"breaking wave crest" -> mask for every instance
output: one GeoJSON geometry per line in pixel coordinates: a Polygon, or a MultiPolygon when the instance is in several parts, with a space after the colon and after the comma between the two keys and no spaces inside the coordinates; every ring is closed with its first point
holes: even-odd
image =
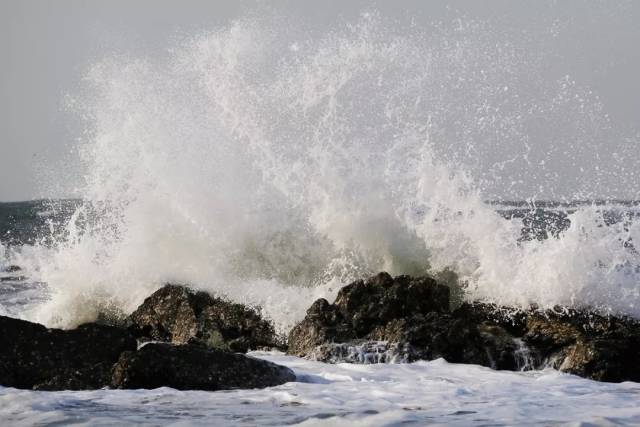
{"type": "Polygon", "coordinates": [[[73,326],[106,310],[131,311],[152,291],[168,281],[187,283],[261,308],[284,331],[301,318],[314,298],[331,297],[346,282],[383,270],[396,274],[419,274],[451,268],[466,285],[464,297],[525,306],[583,305],[640,316],[639,255],[630,243],[640,241],[640,223],[627,220],[605,227],[599,207],[583,208],[570,215],[571,226],[556,239],[520,241],[521,221],[503,219],[484,199],[539,194],[554,198],[554,185],[562,181],[573,195],[582,196],[601,181],[562,177],[564,158],[589,166],[606,154],[598,139],[604,126],[599,104],[568,77],[550,83],[539,78],[535,53],[475,22],[421,29],[389,24],[373,12],[326,34],[307,34],[278,20],[246,18],[217,31],[184,38],[157,56],[110,55],[90,67],[80,92],[69,98],[69,106],[87,125],[77,145],[77,159],[87,173],[79,193],[83,202],[54,245],[23,247],[18,260],[50,287],[51,298],[29,316],[52,326],[73,326]],[[549,128],[576,151],[566,154],[550,151],[546,166],[535,157],[531,144],[553,144],[549,128]]]}

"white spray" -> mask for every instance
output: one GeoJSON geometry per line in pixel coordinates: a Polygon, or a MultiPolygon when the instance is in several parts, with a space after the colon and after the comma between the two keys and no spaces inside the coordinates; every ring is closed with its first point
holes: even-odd
{"type": "Polygon", "coordinates": [[[93,65],[87,75],[84,91],[69,104],[86,119],[87,129],[77,149],[87,173],[81,194],[85,202],[68,225],[67,237],[50,251],[38,246],[24,249],[20,261],[50,287],[53,297],[30,316],[52,326],[71,326],[94,318],[101,309],[132,311],[147,295],[167,281],[182,282],[261,307],[283,332],[293,325],[317,296],[332,298],[343,283],[380,271],[415,274],[452,267],[468,285],[467,298],[483,298],[505,304],[590,305],[612,311],[640,315],[638,253],[625,247],[624,241],[640,239],[639,225],[600,227],[601,217],[594,207],[571,215],[572,226],[558,239],[518,243],[520,221],[506,221],[482,201],[501,185],[489,179],[503,170],[529,164],[531,124],[560,113],[593,124],[597,108],[575,114],[572,84],[539,85],[527,53],[505,41],[497,46],[480,25],[470,23],[466,29],[446,31],[436,26],[429,32],[386,26],[376,14],[365,14],[360,22],[321,37],[291,39],[264,22],[242,21],[218,31],[183,40],[158,59],[109,57],[93,65]],[[477,178],[471,158],[483,156],[485,144],[507,146],[504,161],[494,163],[477,178]],[[511,154],[514,146],[524,147],[520,156],[511,154]],[[542,99],[530,99],[532,86],[542,99]]]}

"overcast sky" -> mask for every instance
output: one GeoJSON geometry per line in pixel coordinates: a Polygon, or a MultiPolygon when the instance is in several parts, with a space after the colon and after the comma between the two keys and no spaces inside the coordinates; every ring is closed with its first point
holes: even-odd
{"type": "MultiPolygon", "coordinates": [[[[0,201],[19,200],[43,197],[59,197],[44,180],[57,179],[56,168],[65,168],[64,160],[77,131],[69,126],[69,118],[63,113],[62,102],[64,95],[75,88],[90,62],[113,50],[145,50],[162,48],[175,33],[203,30],[227,23],[255,6],[254,1],[166,0],[106,0],[102,1],[64,0],[0,0],[0,201]]],[[[292,16],[299,16],[320,26],[334,25],[336,21],[353,19],[364,9],[377,9],[384,15],[415,15],[419,21],[452,19],[458,14],[472,19],[497,20],[515,26],[547,25],[552,21],[566,24],[558,39],[559,64],[581,83],[593,89],[600,97],[613,125],[621,129],[621,134],[634,135],[640,121],[640,1],[546,1],[453,1],[446,5],[439,1],[390,1],[373,2],[355,1],[281,1],[268,4],[292,16]]]]}

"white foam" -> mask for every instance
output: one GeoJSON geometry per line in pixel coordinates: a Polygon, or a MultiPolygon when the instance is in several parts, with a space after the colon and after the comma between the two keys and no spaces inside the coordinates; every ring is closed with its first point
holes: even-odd
{"type": "Polygon", "coordinates": [[[608,152],[596,139],[600,105],[589,103],[576,83],[539,81],[534,54],[477,23],[459,23],[451,28],[435,25],[427,30],[387,23],[375,14],[364,14],[361,20],[323,35],[308,35],[269,21],[242,20],[216,31],[187,38],[156,56],[113,55],[91,65],[82,90],[68,103],[87,123],[76,150],[87,174],[79,193],[85,200],[56,247],[24,247],[18,262],[33,272],[34,279],[48,284],[53,298],[29,316],[51,326],[71,326],[95,317],[101,309],[132,311],[149,293],[167,281],[183,282],[262,307],[284,332],[300,319],[315,297],[331,298],[342,284],[378,271],[418,274],[452,266],[469,285],[467,298],[485,298],[504,304],[595,305],[606,310],[640,315],[638,254],[622,245],[627,238],[638,242],[639,225],[603,227],[596,208],[581,209],[571,216],[572,226],[559,239],[518,243],[521,223],[505,220],[482,202],[514,175],[532,173],[529,157],[532,123],[545,123],[564,138],[581,140],[581,161],[589,165],[608,152]],[[476,167],[471,160],[489,154],[497,157],[476,167]]]}
{"type": "Polygon", "coordinates": [[[262,390],[241,390],[218,392],[179,391],[167,388],[151,390],[107,390],[47,393],[0,388],[0,418],[9,425],[58,424],[103,425],[234,425],[352,425],[375,426],[409,424],[423,425],[428,424],[462,426],[485,424],[498,425],[632,425],[640,424],[640,389],[636,383],[611,384],[592,381],[550,370],[523,372],[496,371],[478,366],[449,364],[441,360],[409,364],[333,365],[275,354],[254,353],[251,355],[289,366],[297,375],[298,381],[262,390]]]}
{"type": "Polygon", "coordinates": [[[6,247],[3,245],[1,241],[0,242],[0,271],[2,271],[6,268],[7,262],[7,256],[8,256],[6,247]]]}

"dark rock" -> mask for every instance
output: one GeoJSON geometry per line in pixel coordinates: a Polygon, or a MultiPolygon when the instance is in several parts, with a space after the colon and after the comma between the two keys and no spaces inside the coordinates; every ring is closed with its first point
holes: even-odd
{"type": "Polygon", "coordinates": [[[431,277],[413,278],[406,276],[399,276],[393,279],[388,273],[381,273],[364,281],[358,281],[346,286],[340,290],[335,302],[336,309],[351,326],[358,337],[368,333],[376,326],[385,324],[391,320],[410,316],[416,314],[423,314],[431,312],[447,312],[449,308],[449,288],[439,284],[431,277]]]}
{"type": "Polygon", "coordinates": [[[568,212],[551,210],[544,207],[535,208],[525,207],[516,207],[515,209],[499,210],[498,213],[507,219],[512,220],[517,218],[521,220],[523,225],[521,232],[520,241],[539,240],[546,240],[552,237],[557,237],[571,225],[571,221],[568,217],[568,212]]]}
{"type": "Polygon", "coordinates": [[[478,326],[481,335],[483,339],[483,345],[486,351],[490,361],[490,365],[493,369],[518,371],[531,370],[541,366],[542,359],[538,351],[528,346],[519,338],[515,337],[502,327],[488,322],[484,322],[478,326]]]}
{"type": "MultiPolygon", "coordinates": [[[[273,364],[222,350],[246,352],[249,348],[272,347],[278,344],[272,325],[261,318],[258,313],[239,304],[234,304],[179,286],[167,286],[152,295],[132,314],[127,328],[99,323],[85,324],[73,330],[48,329],[38,324],[0,316],[0,385],[11,387],[44,390],[76,390],[101,388],[113,384],[119,387],[147,387],[170,386],[183,389],[189,388],[210,390],[241,387],[262,387],[284,383],[294,378],[290,370],[273,364]],[[145,340],[164,340],[185,345],[178,347],[149,344],[137,352],[138,338],[145,340]]],[[[111,318],[107,315],[100,322],[109,322],[111,318]]]]}
{"type": "Polygon", "coordinates": [[[499,326],[505,330],[511,335],[521,337],[525,332],[527,328],[527,318],[528,314],[524,310],[512,307],[498,306],[494,304],[490,304],[478,302],[469,303],[465,302],[452,313],[454,317],[464,319],[477,324],[486,323],[499,326]]]}
{"type": "Polygon", "coordinates": [[[335,362],[375,363],[393,361],[430,360],[441,357],[450,362],[479,364],[497,369],[524,370],[552,366],[562,371],[602,381],[640,381],[640,322],[631,319],[600,315],[594,312],[560,309],[543,313],[534,307],[524,310],[481,303],[463,303],[453,311],[449,311],[448,289],[430,278],[392,277],[384,272],[365,281],[357,281],[343,288],[339,293],[333,305],[321,298],[310,307],[304,320],[294,327],[289,336],[289,353],[322,361],[335,362]]]}
{"type": "Polygon", "coordinates": [[[524,335],[524,340],[541,351],[544,356],[549,356],[559,350],[575,343],[583,335],[578,325],[572,323],[562,316],[558,316],[548,313],[533,313],[527,317],[527,323],[524,335]]]}
{"type": "Polygon", "coordinates": [[[126,330],[105,325],[85,324],[73,330],[48,329],[41,325],[17,319],[0,316],[0,384],[8,387],[41,389],[46,390],[79,389],[94,389],[103,387],[109,383],[112,365],[116,362],[123,351],[136,349],[136,339],[126,330]]]}
{"type": "Polygon", "coordinates": [[[391,343],[394,353],[384,357],[410,361],[420,359],[429,360],[442,357],[451,362],[476,363],[490,366],[491,362],[486,349],[487,342],[471,317],[456,318],[449,313],[449,288],[438,283],[432,278],[412,278],[408,276],[391,277],[384,272],[365,281],[357,281],[341,289],[333,305],[322,299],[318,300],[310,307],[304,320],[293,328],[289,335],[289,353],[328,361],[339,360],[346,352],[356,354],[353,349],[376,346],[381,342],[391,343]]]}
{"type": "Polygon", "coordinates": [[[335,342],[342,343],[354,340],[387,340],[395,342],[396,337],[389,338],[389,333],[385,329],[392,321],[430,313],[443,313],[449,310],[449,288],[439,284],[432,278],[412,278],[408,276],[400,276],[393,278],[386,273],[381,273],[376,276],[351,283],[340,290],[334,304],[330,304],[324,299],[317,300],[308,310],[305,319],[293,328],[288,337],[289,353],[300,356],[306,356],[314,352],[317,346],[335,342]]]}
{"type": "Polygon", "coordinates": [[[482,338],[477,328],[473,325],[462,320],[453,318],[449,313],[432,313],[423,316],[419,315],[406,319],[394,319],[384,326],[373,331],[367,338],[394,343],[398,343],[409,361],[418,360],[431,360],[442,357],[451,362],[458,363],[474,363],[487,365],[490,363],[482,343],[482,338]]]}
{"type": "Polygon", "coordinates": [[[216,329],[228,339],[230,349],[241,345],[245,349],[257,343],[270,326],[244,307],[211,299],[204,294],[198,295],[179,289],[174,289],[175,293],[188,296],[184,299],[164,299],[157,307],[161,314],[172,316],[174,328],[165,330],[156,325],[156,331],[168,334],[159,337],[196,342],[175,347],[171,345],[147,344],[137,351],[136,327],[124,328],[95,323],[85,324],[73,330],[48,329],[41,325],[17,319],[0,316],[0,385],[26,389],[49,390],[73,390],[96,389],[112,385],[122,388],[154,387],[167,386],[183,389],[218,390],[216,389],[266,387],[294,380],[295,376],[289,369],[267,362],[226,351],[207,348],[198,338],[207,337],[212,340],[211,335],[198,334],[200,330],[211,333],[201,325],[216,319],[216,329]],[[195,318],[199,323],[189,324],[194,306],[198,311],[195,318]],[[171,307],[170,303],[177,303],[177,307],[171,307]],[[195,295],[195,300],[187,300],[195,295]],[[234,326],[241,330],[233,330],[234,326]]]}
{"type": "Polygon", "coordinates": [[[540,368],[550,366],[562,371],[601,381],[622,381],[627,380],[638,381],[640,377],[640,367],[632,360],[640,360],[640,322],[631,319],[612,316],[604,316],[588,310],[573,310],[558,308],[554,311],[543,312],[535,308],[525,311],[512,308],[478,303],[470,304],[466,303],[453,313],[454,317],[469,319],[478,324],[485,341],[485,346],[493,362],[493,367],[504,369],[540,368]]]}
{"type": "Polygon", "coordinates": [[[327,300],[323,299],[319,299],[313,303],[307,311],[305,319],[290,331],[288,339],[288,353],[300,356],[306,356],[318,346],[326,343],[337,342],[344,342],[358,338],[357,337],[335,305],[329,304],[327,300]]]}
{"type": "Polygon", "coordinates": [[[148,343],[135,352],[124,352],[114,367],[111,383],[112,387],[124,389],[155,388],[166,386],[182,390],[219,390],[241,388],[261,388],[279,385],[295,380],[295,375],[290,369],[265,361],[235,353],[207,348],[196,345],[174,345],[163,343],[148,343]]]}
{"type": "Polygon", "coordinates": [[[173,285],[166,285],[147,298],[130,317],[134,333],[144,341],[164,341],[176,344],[197,343],[210,348],[225,349],[238,352],[245,352],[250,349],[269,348],[281,348],[283,344],[275,333],[272,325],[261,317],[255,310],[211,296],[204,292],[195,292],[183,286],[173,285]]]}
{"type": "Polygon", "coordinates": [[[523,339],[529,346],[538,349],[543,356],[546,363],[562,371],[601,381],[640,381],[640,367],[638,363],[640,359],[640,323],[633,319],[604,316],[584,311],[569,310],[559,314],[554,312],[534,313],[528,317],[527,330],[523,339]]]}

